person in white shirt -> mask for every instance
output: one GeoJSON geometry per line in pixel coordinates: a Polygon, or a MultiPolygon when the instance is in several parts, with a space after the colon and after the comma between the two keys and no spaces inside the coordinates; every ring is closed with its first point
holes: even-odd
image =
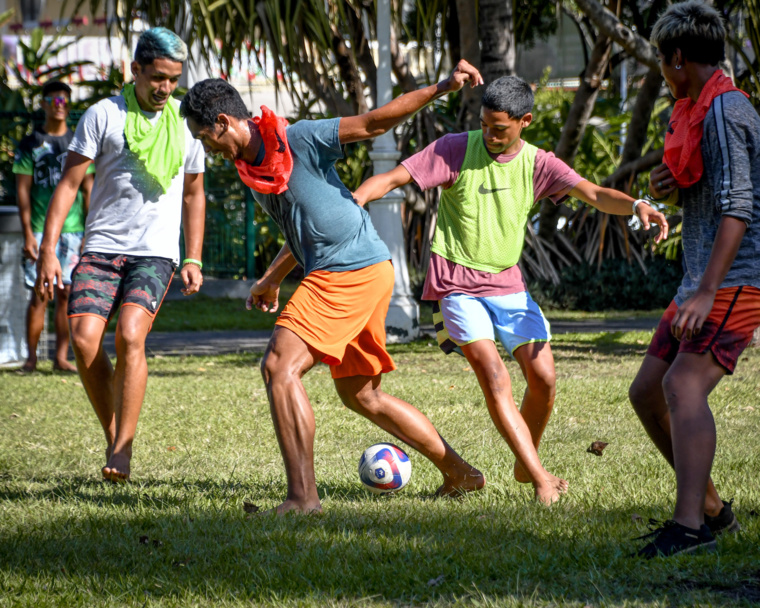
{"type": "Polygon", "coordinates": [[[88,167],[94,162],[96,173],[86,225],[84,253],[73,273],[68,312],[72,343],[81,380],[106,435],[106,465],[101,469],[104,479],[123,482],[129,478],[133,441],[147,383],[146,339],[179,261],[179,228],[184,228],[186,258],[180,264],[185,296],[196,293],[202,285],[201,262],[205,209],[203,178],[205,157],[202,145],[193,138],[179,114],[179,104],[171,96],[181,76],[188,48],[176,34],[164,28],[153,28],[141,34],[131,66],[135,83],[126,85],[121,94],[98,102],[83,114],[70,147],[64,173],[49,206],[38,263],[37,292],[52,294],[54,284],[61,281],[61,269],[54,250],[61,228],[88,167]],[[114,367],[103,347],[103,339],[109,319],[119,310],[115,339],[117,358],[114,367]]]}

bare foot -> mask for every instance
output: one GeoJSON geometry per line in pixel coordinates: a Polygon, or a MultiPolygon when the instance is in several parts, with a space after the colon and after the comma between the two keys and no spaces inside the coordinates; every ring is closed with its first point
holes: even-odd
{"type": "Polygon", "coordinates": [[[316,503],[308,502],[302,504],[288,499],[276,507],[259,513],[250,514],[249,517],[273,516],[282,516],[288,513],[303,515],[322,514],[321,502],[317,501],[316,503]]]}
{"type": "Polygon", "coordinates": [[[22,373],[32,373],[36,371],[37,359],[30,357],[26,361],[22,367],[18,370],[22,373]]]}
{"type": "Polygon", "coordinates": [[[535,489],[534,496],[536,500],[544,504],[549,505],[557,501],[561,495],[567,492],[569,486],[568,481],[549,474],[543,483],[539,484],[535,489]]]}
{"type": "Polygon", "coordinates": [[[125,482],[129,480],[130,474],[130,466],[131,454],[127,454],[123,452],[119,452],[111,455],[106,466],[102,468],[103,479],[114,482],[125,482]]]}
{"type": "Polygon", "coordinates": [[[485,478],[481,472],[473,467],[466,465],[464,469],[444,476],[444,482],[435,492],[435,497],[458,497],[470,492],[476,491],[482,489],[486,483],[485,478]]]}
{"type": "Polygon", "coordinates": [[[516,461],[514,467],[514,479],[520,483],[531,483],[531,480],[527,473],[519,461],[516,461]]]}
{"type": "Polygon", "coordinates": [[[70,373],[77,373],[77,368],[73,365],[67,361],[55,361],[53,365],[53,370],[58,371],[70,373]]]}

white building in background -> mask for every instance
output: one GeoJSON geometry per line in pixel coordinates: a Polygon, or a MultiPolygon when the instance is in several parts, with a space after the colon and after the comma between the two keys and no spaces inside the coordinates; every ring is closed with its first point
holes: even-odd
{"type": "MultiPolygon", "coordinates": [[[[140,20],[134,20],[132,27],[133,37],[129,48],[119,36],[107,37],[107,22],[112,16],[90,14],[88,3],[83,5],[79,13],[63,21],[60,16],[65,0],[0,0],[0,14],[12,8],[15,16],[0,29],[5,59],[12,57],[22,66],[22,50],[18,43],[19,39],[28,44],[32,30],[40,26],[46,34],[45,43],[59,35],[58,41],[60,45],[75,41],[50,62],[51,66],[80,61],[92,61],[90,65],[80,67],[77,73],[66,79],[72,87],[72,96],[75,100],[87,96],[88,91],[79,91],[78,82],[102,78],[114,64],[121,69],[127,81],[131,80],[130,66],[137,37],[148,26],[140,20]]],[[[236,87],[251,110],[258,115],[260,105],[266,105],[275,112],[285,115],[292,114],[294,106],[284,89],[276,96],[274,82],[264,74],[274,74],[274,64],[268,65],[266,71],[261,69],[254,58],[243,55],[230,72],[229,81],[236,87]]],[[[218,62],[212,60],[212,66],[207,66],[204,59],[196,49],[190,48],[191,60],[186,68],[181,85],[187,88],[199,80],[210,77],[216,77],[222,72],[218,62]]],[[[19,85],[12,76],[9,83],[12,88],[19,85]]],[[[31,77],[22,70],[22,76],[31,77]]],[[[68,8],[72,8],[73,2],[69,2],[68,8]]]]}

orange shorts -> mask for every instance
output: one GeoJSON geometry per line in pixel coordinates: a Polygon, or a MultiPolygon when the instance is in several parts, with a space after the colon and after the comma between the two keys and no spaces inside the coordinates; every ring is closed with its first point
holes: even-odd
{"type": "Polygon", "coordinates": [[[313,348],[322,354],[322,361],[331,366],[332,377],[372,376],[393,371],[396,367],[385,347],[386,338],[385,323],[395,280],[394,270],[390,260],[361,269],[341,272],[314,271],[304,278],[276,321],[276,325],[288,328],[313,348]]]}
{"type": "Polygon", "coordinates": [[[710,350],[718,363],[726,369],[729,374],[733,373],[741,353],[751,342],[754,330],[760,325],[760,289],[747,286],[718,289],[716,294],[713,307],[699,334],[690,340],[684,337],[680,342],[671,334],[671,325],[678,308],[674,300],[667,308],[650,343],[647,353],[672,364],[679,352],[701,354],[710,350]]]}

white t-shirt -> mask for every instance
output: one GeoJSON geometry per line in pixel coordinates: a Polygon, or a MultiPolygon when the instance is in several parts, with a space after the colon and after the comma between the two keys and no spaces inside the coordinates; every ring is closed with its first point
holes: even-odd
{"type": "MultiPolygon", "coordinates": [[[[128,149],[124,131],[127,112],[126,102],[122,96],[114,96],[94,104],[81,117],[69,149],[93,160],[96,172],[85,229],[85,251],[148,257],[160,257],[179,262],[179,231],[181,223],[184,175],[204,173],[205,155],[201,143],[193,138],[185,122],[185,154],[184,165],[173,179],[166,193],[145,170],[135,154],[128,149]]],[[[158,120],[160,113],[146,114],[151,122],[158,120]]],[[[173,98],[168,103],[178,103],[173,98]]]]}

